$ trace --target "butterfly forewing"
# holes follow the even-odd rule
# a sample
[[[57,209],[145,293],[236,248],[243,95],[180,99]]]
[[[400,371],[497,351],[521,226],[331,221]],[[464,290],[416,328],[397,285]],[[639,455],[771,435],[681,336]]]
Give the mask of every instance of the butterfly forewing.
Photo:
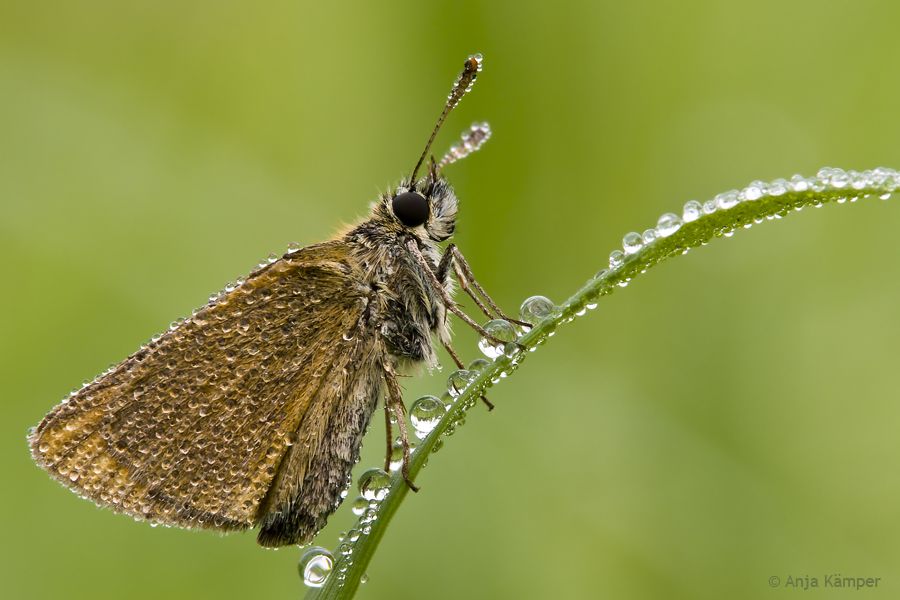
[[[358,452],[359,443],[382,386],[371,368],[375,337],[359,335],[367,300],[344,244],[336,241],[305,248],[257,271],[233,291],[211,303],[52,410],[31,435],[33,457],[60,481],[87,498],[137,517],[184,527],[243,529],[260,522],[274,541],[310,537],[332,511]],[[340,440],[323,440],[334,419],[344,424]],[[323,452],[341,456],[325,473],[317,466]],[[321,478],[332,479],[328,491],[317,484]],[[311,340],[329,340],[327,347],[316,346]]]

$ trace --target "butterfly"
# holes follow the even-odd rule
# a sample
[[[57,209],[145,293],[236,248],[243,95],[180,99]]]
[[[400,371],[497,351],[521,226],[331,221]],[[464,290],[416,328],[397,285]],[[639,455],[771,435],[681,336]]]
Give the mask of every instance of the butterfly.
[[[424,178],[415,178],[445,117],[474,83],[484,59],[476,54],[467,59],[440,118],[412,175],[373,204],[370,216],[334,239],[302,248],[291,246],[286,254],[267,263],[88,384],[50,411],[28,437],[35,462],[79,495],[118,512],[165,525],[231,531],[259,527],[258,544],[269,547],[308,543],[340,504],[369,422],[383,396],[388,440],[387,470],[391,452],[391,413],[397,420],[403,452],[402,472],[410,488],[417,489],[407,476],[410,452],[398,375],[416,365],[436,365],[436,344],[444,345],[460,368],[465,367],[450,345],[449,313],[454,313],[492,342],[501,342],[470,319],[452,299],[453,275],[485,314],[528,326],[505,316],[478,284],[457,246],[438,247],[454,234],[459,201],[440,169],[479,148],[491,133],[487,124],[475,124],[438,164],[431,158]]]

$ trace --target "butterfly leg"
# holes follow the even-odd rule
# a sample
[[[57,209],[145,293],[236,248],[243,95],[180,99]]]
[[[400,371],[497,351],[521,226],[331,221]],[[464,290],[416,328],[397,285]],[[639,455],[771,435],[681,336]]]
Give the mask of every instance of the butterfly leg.
[[[480,294],[491,308],[504,320],[530,329],[532,325],[528,323],[512,319],[503,313],[501,309],[497,306],[486,292],[478,283],[473,274],[469,265],[456,245],[451,243],[445,250],[444,255],[450,254],[453,257],[451,263],[460,285],[479,305],[485,313],[491,318],[493,318],[481,302],[476,297],[475,293],[469,288],[469,283]],[[445,262],[442,255],[441,265]]]
[[[412,491],[416,492],[420,489],[414,485],[409,478],[410,448],[405,419],[405,408],[402,401],[402,391],[397,379],[397,375],[391,362],[388,361],[384,363],[385,374],[388,390],[388,398],[392,409],[396,415],[401,436],[400,435],[403,452],[403,456],[401,472],[407,484]],[[388,456],[386,461],[389,465],[392,446],[389,435],[388,440]],[[388,423],[391,421],[388,415]]]
[[[444,252],[437,268],[437,280],[442,281],[445,279],[448,269],[452,268],[456,275],[461,288],[473,299],[476,304],[489,319],[496,319],[495,315],[491,313],[478,296],[473,292],[466,279],[460,276],[458,267],[455,263],[454,257],[452,249],[457,249],[455,245],[451,243]]]
[[[452,347],[448,342],[444,341],[443,344],[446,349],[449,353],[460,370],[465,370],[465,365]],[[479,396],[487,406],[489,411],[493,410],[494,406],[484,395]]]
[[[440,297],[447,309],[452,312],[481,335],[495,344],[504,344],[505,342],[487,332],[467,315],[459,309],[457,305],[452,299],[437,278],[425,260],[414,239],[410,239],[406,244],[413,257],[422,269],[430,283]]]
[[[386,454],[384,471],[390,473],[390,468],[393,450],[392,435],[391,410],[388,402],[386,399],[384,406],[386,434]]]

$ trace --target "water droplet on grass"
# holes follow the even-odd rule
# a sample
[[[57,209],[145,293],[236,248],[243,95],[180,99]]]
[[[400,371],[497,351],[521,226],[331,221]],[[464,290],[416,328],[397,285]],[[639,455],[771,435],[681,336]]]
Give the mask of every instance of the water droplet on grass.
[[[365,470],[358,480],[358,489],[363,498],[368,500],[382,501],[389,491],[390,477],[385,471],[377,468]]]
[[[673,213],[666,213],[660,217],[657,227],[657,230],[661,236],[666,237],[671,235],[680,229],[683,223],[682,219]]]
[[[298,565],[299,572],[305,584],[310,587],[322,587],[325,583],[334,565],[334,561],[333,557],[329,551],[318,546],[314,546],[306,550],[302,555]]]
[[[697,220],[701,216],[703,209],[702,205],[697,200],[691,200],[684,205],[682,218],[684,222],[691,222]]]
[[[534,296],[525,300],[522,304],[519,311],[519,320],[535,325],[551,315],[554,305],[548,298],[541,296]]]
[[[494,359],[503,354],[505,347],[505,342],[515,342],[518,338],[517,332],[513,324],[503,320],[496,319],[489,322],[484,326],[484,330],[488,333],[502,341],[498,343],[483,337],[478,341],[479,348],[489,359]]]
[[[421,397],[414,402],[409,411],[410,419],[418,439],[424,439],[432,431],[446,411],[445,405],[437,397],[425,395]]]
[[[639,251],[644,246],[644,241],[641,235],[635,232],[630,232],[623,237],[623,247],[625,254],[633,254]]]

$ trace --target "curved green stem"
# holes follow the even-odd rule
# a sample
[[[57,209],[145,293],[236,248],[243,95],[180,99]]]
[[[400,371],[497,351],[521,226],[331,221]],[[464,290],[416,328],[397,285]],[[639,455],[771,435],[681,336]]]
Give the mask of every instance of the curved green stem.
[[[730,236],[736,229],[787,215],[804,207],[874,195],[884,198],[900,186],[900,174],[890,169],[879,169],[858,173],[825,168],[814,178],[803,179],[796,176],[792,181],[778,180],[770,185],[756,182],[741,192],[734,191],[718,196],[697,219],[680,225],[677,229],[661,227],[661,233],[667,233],[625,255],[607,270],[602,271],[518,340],[518,344],[507,343],[505,353],[500,356],[463,390],[451,407],[413,453],[409,470],[410,479],[414,480],[438,442],[477,401],[487,388],[513,372],[528,354],[546,341],[561,323],[568,322],[596,305],[597,299],[627,285],[632,278],[672,256],[684,254],[690,249],[708,243],[713,237]],[[352,598],[359,586],[370,561],[390,522],[409,490],[398,470],[392,474],[388,495],[377,506],[375,519],[369,521],[363,516],[356,527],[361,533],[357,541],[344,544],[350,553],[336,552],[334,567],[323,587],[310,589],[306,600]]]

